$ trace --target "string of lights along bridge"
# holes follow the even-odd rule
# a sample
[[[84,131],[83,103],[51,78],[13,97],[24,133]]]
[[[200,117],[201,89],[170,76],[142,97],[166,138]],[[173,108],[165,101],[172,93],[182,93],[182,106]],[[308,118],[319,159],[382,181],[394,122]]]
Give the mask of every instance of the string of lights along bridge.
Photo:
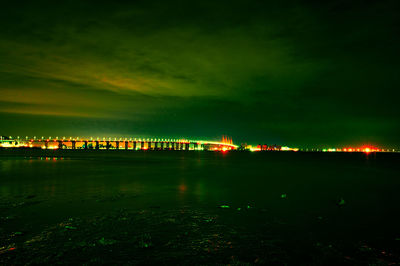
[[[102,149],[109,150],[116,150],[120,149],[131,150],[219,150],[223,151],[234,150],[238,148],[229,137],[223,136],[221,141],[193,140],[183,139],[131,138],[114,138],[108,137],[98,138],[64,137],[60,138],[44,137],[39,138],[35,137],[28,137],[22,138],[18,137],[14,138],[12,136],[8,137],[2,136],[0,140],[0,147],[20,147],[31,148],[54,149],[91,149],[98,150]]]
[[[76,150],[80,149],[87,150],[199,150],[222,151],[236,150],[261,151],[291,151],[314,152],[362,152],[366,153],[377,152],[400,152],[394,149],[382,149],[367,145],[360,147],[328,148],[316,149],[306,148],[308,149],[291,148],[286,146],[259,144],[255,146],[244,144],[239,146],[234,144],[231,137],[223,136],[220,141],[197,140],[179,139],[141,138],[114,138],[108,137],[98,138],[88,137],[90,138],[80,137],[54,137],[24,137],[0,136],[0,148],[26,148],[57,149],[61,150],[66,149]]]

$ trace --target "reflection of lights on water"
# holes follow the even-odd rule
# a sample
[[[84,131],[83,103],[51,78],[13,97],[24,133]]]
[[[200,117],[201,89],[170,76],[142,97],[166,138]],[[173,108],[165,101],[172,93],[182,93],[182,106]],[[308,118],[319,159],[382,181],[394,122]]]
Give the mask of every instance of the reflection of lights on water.
[[[49,161],[53,161],[64,160],[64,157],[37,157],[37,159]],[[32,160],[32,157],[29,157],[30,160]]]
[[[187,186],[184,184],[180,184],[179,187],[179,191],[181,192],[185,192],[187,190]]]

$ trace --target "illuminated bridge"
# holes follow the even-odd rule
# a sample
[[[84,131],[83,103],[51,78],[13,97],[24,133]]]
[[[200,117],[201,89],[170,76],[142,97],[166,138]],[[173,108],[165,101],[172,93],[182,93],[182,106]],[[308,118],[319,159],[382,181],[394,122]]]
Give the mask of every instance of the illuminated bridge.
[[[11,148],[23,147],[28,148],[55,149],[63,149],[106,150],[117,150],[121,149],[128,150],[207,150],[224,151],[237,149],[238,146],[233,144],[232,140],[224,136],[221,141],[194,140],[182,139],[165,139],[133,138],[92,138],[94,137],[87,138],[73,137],[67,138],[63,137],[61,138],[58,137],[54,138],[50,137],[32,138],[28,137],[22,138],[18,137],[14,138],[1,136],[0,139],[0,147]]]

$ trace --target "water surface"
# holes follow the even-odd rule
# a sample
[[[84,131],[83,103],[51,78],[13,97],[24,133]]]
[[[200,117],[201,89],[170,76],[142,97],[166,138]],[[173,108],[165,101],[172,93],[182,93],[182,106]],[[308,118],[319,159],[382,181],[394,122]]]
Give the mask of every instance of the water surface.
[[[400,241],[399,186],[400,156],[396,154],[267,152],[263,153],[232,152],[158,151],[135,152],[131,151],[19,151],[3,150],[0,157],[0,225],[4,236],[1,240],[0,261],[11,265],[13,260],[23,263],[32,262],[33,257],[52,262],[66,259],[63,255],[77,248],[87,250],[82,254],[69,256],[69,263],[106,263],[116,259],[114,255],[124,249],[123,254],[147,253],[144,258],[117,255],[121,262],[146,263],[165,261],[192,263],[193,255],[199,258],[199,263],[236,263],[316,264],[329,262],[355,264],[397,261]],[[210,249],[209,237],[220,234],[220,247]],[[63,243],[45,253],[31,243],[38,243],[42,246],[58,243]],[[72,236],[77,240],[72,242],[86,244],[65,246],[65,241]],[[104,228],[100,232],[91,227],[97,219]],[[112,225],[112,219],[123,223],[130,221],[131,225]],[[193,249],[184,249],[178,245],[191,242]],[[106,256],[99,248],[115,250]],[[142,223],[142,228],[132,230],[132,224]],[[30,241],[39,235],[40,241]],[[121,232],[115,231],[115,227],[121,227]],[[185,239],[177,237],[186,233]],[[111,241],[103,240],[105,234]],[[137,217],[145,217],[140,222]]]

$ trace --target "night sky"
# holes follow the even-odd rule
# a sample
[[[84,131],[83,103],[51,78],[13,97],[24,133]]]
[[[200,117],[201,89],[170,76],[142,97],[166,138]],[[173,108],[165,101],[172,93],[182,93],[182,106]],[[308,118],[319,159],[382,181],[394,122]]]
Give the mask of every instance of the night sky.
[[[334,147],[370,144],[386,148],[400,148],[400,36],[399,1],[270,1],[116,1],[3,1],[0,8],[0,135],[72,136],[159,137],[201,139],[219,139],[223,134],[231,136],[235,142],[278,144],[301,147]]]

